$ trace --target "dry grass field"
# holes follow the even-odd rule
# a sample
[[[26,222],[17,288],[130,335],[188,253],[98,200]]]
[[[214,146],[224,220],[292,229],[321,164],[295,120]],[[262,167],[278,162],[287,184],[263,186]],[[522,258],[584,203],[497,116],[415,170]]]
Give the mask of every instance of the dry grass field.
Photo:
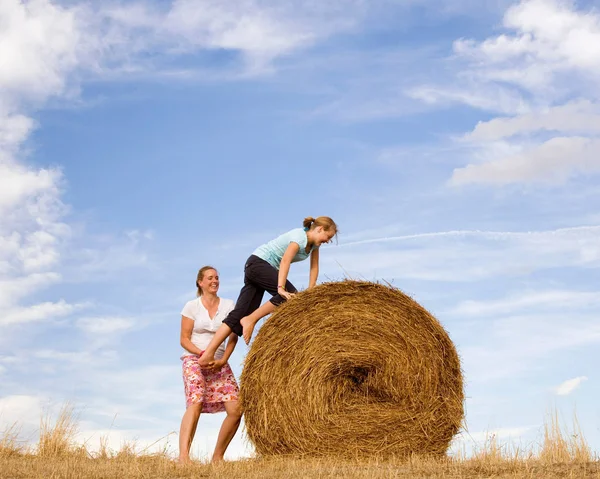
[[[160,478],[320,478],[332,477],[347,478],[525,478],[600,478],[600,463],[576,428],[574,434],[566,435],[560,428],[556,415],[551,416],[536,452],[500,446],[492,437],[483,446],[468,457],[429,458],[416,456],[388,461],[314,458],[274,457],[227,462],[217,465],[198,463],[187,466],[180,466],[164,452],[151,454],[136,451],[135,444],[126,444],[118,451],[111,451],[105,445],[92,454],[84,445],[74,443],[73,437],[77,430],[77,424],[70,408],[65,408],[56,421],[42,420],[39,443],[34,446],[26,446],[19,442],[17,425],[5,431],[0,439],[0,478],[68,479],[75,478],[104,479],[115,478],[149,479]]]

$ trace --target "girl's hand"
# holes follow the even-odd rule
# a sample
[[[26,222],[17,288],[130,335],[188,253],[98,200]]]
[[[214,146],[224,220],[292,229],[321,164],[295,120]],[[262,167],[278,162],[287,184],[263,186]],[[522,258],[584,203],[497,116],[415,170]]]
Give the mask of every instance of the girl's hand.
[[[280,296],[284,297],[287,300],[291,299],[294,295],[294,293],[286,292],[288,291],[282,290],[280,288],[279,292]]]

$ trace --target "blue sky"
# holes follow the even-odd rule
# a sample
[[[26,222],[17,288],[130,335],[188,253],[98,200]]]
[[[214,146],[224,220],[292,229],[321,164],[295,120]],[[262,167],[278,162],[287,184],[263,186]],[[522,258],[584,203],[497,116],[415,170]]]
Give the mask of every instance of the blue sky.
[[[592,447],[600,450],[600,384],[593,368],[599,361],[600,173],[600,13],[591,3],[550,0],[504,1],[372,1],[294,2],[247,1],[220,3],[202,0],[107,2],[7,0],[0,7],[0,427],[20,420],[23,438],[34,440],[41,414],[71,400],[79,411],[82,437],[93,447],[106,434],[114,447],[135,439],[142,448],[164,437],[173,450],[184,404],[180,372],[179,311],[194,296],[195,273],[204,264],[213,264],[221,271],[221,296],[235,299],[242,281],[242,263],[256,246],[298,225],[305,216],[329,215],[340,225],[339,244],[323,248],[321,280],[351,277],[391,281],[434,313],[450,333],[462,357],[467,387],[467,447],[490,434],[525,446],[539,443],[545,414],[555,406],[569,425],[574,410]],[[194,450],[200,458],[213,449],[221,416],[202,416]],[[308,265],[294,265],[290,277],[300,288],[307,285]],[[240,435],[231,446],[229,458],[252,454]],[[230,362],[238,376],[247,347],[240,343]]]

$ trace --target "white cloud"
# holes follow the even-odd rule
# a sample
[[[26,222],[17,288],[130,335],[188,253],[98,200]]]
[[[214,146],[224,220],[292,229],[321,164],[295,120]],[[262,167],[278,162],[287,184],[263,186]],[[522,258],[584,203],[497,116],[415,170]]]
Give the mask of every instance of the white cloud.
[[[600,171],[600,98],[596,86],[600,78],[600,13],[595,10],[581,11],[574,2],[557,0],[522,0],[506,10],[503,19],[504,32],[484,40],[460,39],[453,43],[454,77],[439,85],[421,85],[408,90],[408,94],[430,104],[463,103],[482,110],[500,112],[509,116],[480,123],[460,140],[471,142],[480,153],[474,152],[469,165],[455,169],[449,184],[456,186],[479,184],[499,186],[518,183],[562,184],[578,176],[596,174]],[[495,149],[500,139],[514,152],[505,156],[489,155],[489,148]],[[481,162],[481,156],[493,156],[489,161]]]
[[[32,0],[25,3],[18,0],[4,0],[0,6],[0,16],[3,20],[4,27],[0,35],[0,56],[3,60],[0,69],[0,104],[7,104],[14,108],[20,100],[44,101],[49,95],[59,95],[65,92],[67,73],[77,67],[79,62],[77,51],[83,42],[76,16],[77,9],[63,8],[46,0]],[[23,121],[23,117],[15,116]]]
[[[9,395],[11,396],[0,397],[0,429],[4,430],[6,428],[12,426],[15,422],[20,425],[25,425],[39,427],[40,422],[43,410],[42,408],[43,402],[41,397],[30,395]]]
[[[502,34],[479,43],[471,40],[460,40],[455,43],[455,51],[460,55],[471,57],[478,61],[483,62],[485,70],[480,70],[481,76],[489,80],[505,81],[516,84],[528,89],[552,87],[557,75],[565,71],[571,70],[593,77],[600,74],[600,17],[596,11],[585,12],[577,10],[574,2],[555,0],[525,0],[509,8],[504,17],[504,27],[515,32],[511,34]]]
[[[109,334],[128,331],[136,327],[137,323],[134,318],[122,317],[83,317],[85,318],[78,319],[76,323],[78,328],[87,333],[96,335]]]
[[[5,278],[0,279],[0,309],[4,309],[30,294],[42,289],[61,280],[61,276],[57,273],[51,272],[45,272],[43,273],[35,273],[24,276]]]
[[[570,394],[582,384],[582,382],[586,381],[588,378],[584,376],[580,376],[566,381],[561,384],[557,387],[555,391],[557,395],[564,396]]]
[[[66,9],[44,0],[34,0],[25,3],[15,0],[6,0],[0,6],[3,27],[0,31],[0,164],[0,283],[0,324],[5,325],[37,321],[69,314],[81,306],[68,303],[64,300],[24,306],[20,304],[21,300],[59,281],[61,277],[56,270],[64,241],[70,237],[70,227],[62,221],[67,208],[61,201],[63,178],[60,169],[27,166],[24,146],[36,123],[28,114],[28,110],[42,105],[52,95],[68,94],[67,75],[77,66],[77,52],[81,41],[76,25],[75,10]]]
[[[470,184],[504,185],[513,183],[530,182],[553,184],[560,184],[579,173],[594,173],[600,171],[600,138],[572,137],[555,137],[526,151],[481,164],[471,164],[465,167],[455,169],[449,183],[454,186]]]
[[[19,324],[43,321],[48,321],[54,318],[68,316],[79,310],[84,308],[88,305],[83,303],[77,304],[70,304],[63,300],[56,302],[46,302],[24,307],[19,307],[9,308],[3,311],[0,310],[0,326]]]
[[[3,111],[0,115],[0,151],[9,150],[7,151],[12,152],[15,146],[20,144],[26,139],[33,129],[34,125],[34,121],[30,118],[21,114],[9,114]],[[2,189],[3,191],[8,188],[9,182]],[[3,158],[6,162],[6,157]]]
[[[600,133],[600,105],[587,100],[578,100],[554,107],[539,111],[526,113],[515,117],[498,118],[485,122],[479,122],[471,133],[467,134],[466,139],[473,141],[491,141],[518,135],[523,135],[541,130],[561,132],[590,133]]]

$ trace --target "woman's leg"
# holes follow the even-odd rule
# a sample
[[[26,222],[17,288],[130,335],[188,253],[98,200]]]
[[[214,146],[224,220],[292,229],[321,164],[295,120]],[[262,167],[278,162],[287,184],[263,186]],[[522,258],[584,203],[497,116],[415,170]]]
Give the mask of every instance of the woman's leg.
[[[225,452],[236,432],[240,424],[242,413],[237,401],[224,402],[227,415],[221,427],[212,459],[212,462],[218,462],[223,460]]]
[[[202,406],[201,402],[196,404],[191,404],[186,410],[183,416],[180,428],[179,439],[179,462],[184,464],[191,463],[189,453],[198,422],[202,410]]]

